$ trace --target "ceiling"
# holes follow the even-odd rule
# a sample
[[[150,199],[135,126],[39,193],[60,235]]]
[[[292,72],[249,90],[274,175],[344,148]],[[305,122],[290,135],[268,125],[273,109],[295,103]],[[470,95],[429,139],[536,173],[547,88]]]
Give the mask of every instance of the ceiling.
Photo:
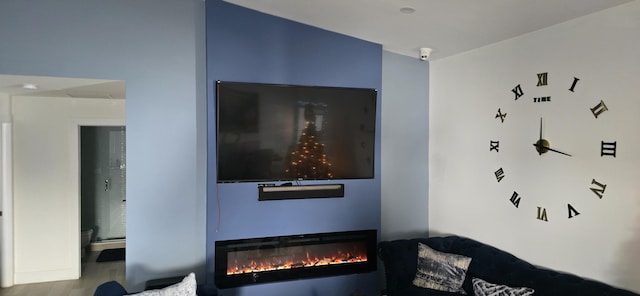
[[[633,0],[258,0],[226,0],[224,1],[273,15],[380,44],[387,51],[418,58],[420,48],[433,48],[429,61],[440,59],[541,29],[601,10],[632,1]],[[413,9],[413,13],[401,12]]]
[[[273,15],[380,44],[387,51],[418,58],[421,48],[432,48],[431,61],[447,57],[544,28],[604,9],[629,2],[634,0],[366,0],[224,0],[231,3]],[[125,99],[125,81],[12,75],[0,75],[0,93],[12,96],[36,96]],[[37,85],[37,89],[24,88],[24,83]],[[409,10],[413,13],[402,12]]]

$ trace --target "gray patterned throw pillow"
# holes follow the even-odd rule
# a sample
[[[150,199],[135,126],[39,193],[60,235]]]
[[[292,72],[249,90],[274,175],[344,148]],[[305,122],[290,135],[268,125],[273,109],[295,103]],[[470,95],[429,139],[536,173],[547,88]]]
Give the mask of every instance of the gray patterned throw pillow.
[[[499,285],[490,283],[478,278],[473,278],[472,281],[475,296],[524,296],[533,295],[535,291],[531,288],[523,287],[514,288],[503,285]]]
[[[190,273],[180,282],[162,289],[153,290],[145,291],[141,293],[135,294],[131,294],[131,296],[196,296],[196,291],[197,285],[195,275],[194,273]]]
[[[466,294],[462,287],[471,258],[456,254],[452,254],[436,251],[424,244],[418,242],[418,254],[417,271],[413,283],[417,287],[427,288],[436,290]]]

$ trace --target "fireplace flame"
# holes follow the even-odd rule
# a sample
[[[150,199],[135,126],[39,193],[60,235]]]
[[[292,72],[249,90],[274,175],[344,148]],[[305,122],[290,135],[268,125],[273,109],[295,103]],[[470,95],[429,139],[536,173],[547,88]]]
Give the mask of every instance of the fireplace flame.
[[[251,273],[299,268],[323,266],[341,264],[345,264],[361,262],[366,262],[367,258],[366,254],[358,255],[354,255],[349,252],[344,253],[339,251],[337,255],[322,258],[311,256],[307,251],[306,258],[301,260],[293,261],[278,262],[280,259],[272,259],[271,262],[266,262],[260,263],[252,260],[246,264],[239,264],[236,261],[234,266],[230,266],[227,270],[227,275],[233,275]]]

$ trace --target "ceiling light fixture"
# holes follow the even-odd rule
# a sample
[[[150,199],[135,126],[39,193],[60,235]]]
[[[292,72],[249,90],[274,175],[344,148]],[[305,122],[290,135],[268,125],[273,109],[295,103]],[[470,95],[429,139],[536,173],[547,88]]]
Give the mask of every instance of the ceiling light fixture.
[[[37,90],[38,88],[39,87],[35,84],[31,83],[23,83],[22,86],[23,89],[33,90]]]
[[[414,13],[416,10],[414,8],[408,7],[402,7],[401,9],[400,7],[400,12],[408,14]]]

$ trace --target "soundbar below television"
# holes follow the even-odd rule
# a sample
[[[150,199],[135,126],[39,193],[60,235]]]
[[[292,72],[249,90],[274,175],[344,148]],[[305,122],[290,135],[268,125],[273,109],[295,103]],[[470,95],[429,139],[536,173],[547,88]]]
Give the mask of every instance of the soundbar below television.
[[[217,128],[217,182],[260,182],[302,180],[369,179],[374,177],[376,107],[377,93],[376,89],[270,84],[218,81],[216,86]]]

